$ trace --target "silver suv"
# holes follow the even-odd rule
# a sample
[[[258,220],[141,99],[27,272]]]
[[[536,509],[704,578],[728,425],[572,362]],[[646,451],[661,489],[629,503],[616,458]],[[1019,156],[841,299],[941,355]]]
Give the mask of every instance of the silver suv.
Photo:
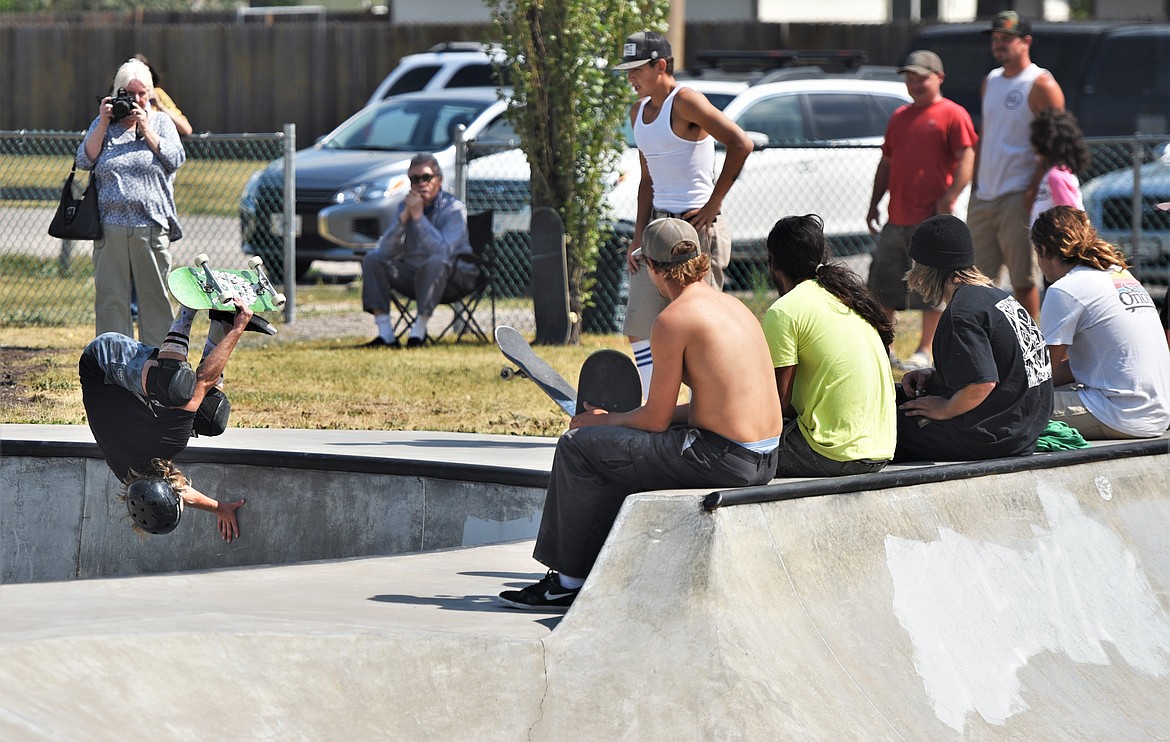
[[[426,52],[403,56],[393,70],[378,86],[364,105],[369,106],[388,97],[410,92],[451,88],[484,87],[499,87],[508,85],[507,81],[501,80],[496,68],[506,58],[500,45],[486,45],[476,42],[446,42],[433,47]]]
[[[1086,212],[1102,238],[1118,246],[1133,264],[1133,271],[1144,284],[1170,285],[1170,212],[1159,210],[1157,204],[1170,201],[1170,143],[1160,147],[1160,157],[1140,167],[1140,206],[1138,240],[1134,241],[1134,170],[1129,167],[1101,175],[1088,181],[1081,189]]]

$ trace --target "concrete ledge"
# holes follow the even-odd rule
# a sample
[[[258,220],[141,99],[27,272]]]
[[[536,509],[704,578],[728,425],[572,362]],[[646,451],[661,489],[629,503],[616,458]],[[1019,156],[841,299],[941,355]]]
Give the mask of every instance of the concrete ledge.
[[[0,532],[0,583],[118,576],[400,553],[504,542],[534,537],[539,524],[554,441],[544,439],[357,431],[296,431],[234,430],[216,439],[197,439],[178,460],[197,488],[216,499],[247,499],[238,516],[242,537],[228,545],[217,536],[212,515],[188,510],[177,530],[165,537],[134,538],[124,508],[114,500],[119,487],[84,426],[0,426],[0,507],[6,527]]]

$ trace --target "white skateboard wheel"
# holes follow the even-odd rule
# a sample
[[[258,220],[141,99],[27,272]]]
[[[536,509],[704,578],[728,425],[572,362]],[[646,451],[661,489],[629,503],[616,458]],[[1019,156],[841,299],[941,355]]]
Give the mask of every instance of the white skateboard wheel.
[[[225,292],[221,292],[217,297],[217,302],[222,305],[233,306],[233,300],[235,297]]]
[[[207,254],[201,253],[194,258],[194,264],[198,267],[202,267],[209,262],[209,258]]]
[[[249,259],[248,263],[248,267],[254,270],[258,267],[263,264],[263,259],[259,256],[254,256]]]
[[[283,308],[287,301],[286,296],[282,293],[277,292],[273,297],[273,304],[278,308]]]

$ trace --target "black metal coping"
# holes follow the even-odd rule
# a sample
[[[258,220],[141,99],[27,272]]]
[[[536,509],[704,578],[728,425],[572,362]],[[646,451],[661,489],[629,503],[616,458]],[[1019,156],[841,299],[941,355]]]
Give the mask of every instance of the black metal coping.
[[[1120,458],[1170,454],[1170,437],[1164,435],[1158,438],[1112,443],[1097,442],[1089,448],[981,461],[941,463],[927,462],[900,464],[876,473],[835,477],[775,480],[767,485],[713,491],[704,497],[702,505],[707,512],[723,507],[893,488],[1084,464]],[[176,457],[177,462],[209,463],[395,475],[547,489],[550,473],[546,471],[450,462],[357,455],[205,448],[188,448]],[[95,443],[8,440],[0,443],[0,455],[42,457],[103,458]]]
[[[550,472],[487,465],[359,455],[204,448],[188,448],[174,458],[177,463],[209,463],[395,475],[547,489]],[[0,443],[0,455],[11,456],[84,458],[103,459],[96,443],[7,440]]]
[[[875,473],[794,481],[786,480],[758,486],[716,491],[709,494],[703,500],[703,508],[709,512],[721,507],[838,494],[843,494],[981,477],[1032,470],[1038,470],[1084,464],[1120,458],[1170,454],[1170,440],[1165,435],[1158,438],[1107,444],[1095,443],[1090,448],[972,462],[942,463],[925,462],[903,464]]]

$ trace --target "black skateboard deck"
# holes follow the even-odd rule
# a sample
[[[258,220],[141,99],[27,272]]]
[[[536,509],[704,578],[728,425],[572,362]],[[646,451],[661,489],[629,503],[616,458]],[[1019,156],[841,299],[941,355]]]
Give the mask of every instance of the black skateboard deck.
[[[634,362],[628,355],[617,350],[603,349],[591,354],[582,365],[579,376],[576,412],[580,414],[586,411],[585,403],[612,412],[625,412],[638,408],[642,402],[641,380]]]
[[[618,351],[606,349],[596,351],[587,358],[580,371],[580,392],[576,391],[561,375],[538,356],[524,337],[512,327],[499,325],[494,334],[502,354],[517,367],[505,366],[501,371],[501,378],[508,380],[520,375],[531,380],[567,414],[571,416],[585,411],[584,403],[613,412],[632,410],[641,404],[641,384],[635,365],[629,357]]]
[[[555,210],[548,207],[537,207],[532,210],[530,230],[531,237],[532,291],[536,324],[536,344],[563,345],[569,340],[571,329],[565,235],[563,222]]]

